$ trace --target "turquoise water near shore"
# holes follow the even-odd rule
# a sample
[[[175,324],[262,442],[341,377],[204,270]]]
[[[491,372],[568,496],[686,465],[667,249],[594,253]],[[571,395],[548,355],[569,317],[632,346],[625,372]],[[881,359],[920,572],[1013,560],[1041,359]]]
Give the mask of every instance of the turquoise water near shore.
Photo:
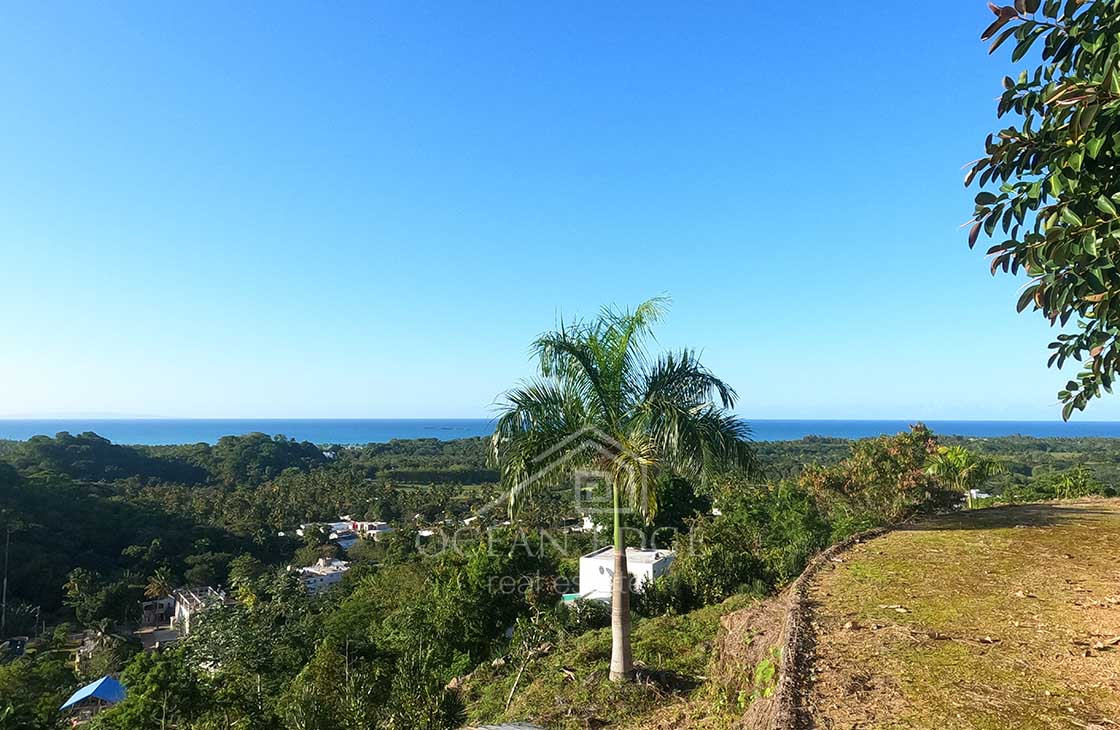
[[[494,424],[489,419],[75,419],[0,419],[0,439],[24,440],[36,435],[53,435],[62,431],[77,433],[92,431],[116,443],[156,445],[206,442],[215,443],[221,436],[260,432],[324,444],[359,444],[389,441],[395,439],[435,438],[442,440],[488,435]],[[1080,421],[1065,423],[1058,421],[931,421],[924,422],[937,433],[979,437],[1022,435],[1040,437],[1101,437],[1120,438],[1120,422]],[[800,420],[746,419],[756,441],[794,440],[807,436],[863,438],[905,431],[913,420]]]

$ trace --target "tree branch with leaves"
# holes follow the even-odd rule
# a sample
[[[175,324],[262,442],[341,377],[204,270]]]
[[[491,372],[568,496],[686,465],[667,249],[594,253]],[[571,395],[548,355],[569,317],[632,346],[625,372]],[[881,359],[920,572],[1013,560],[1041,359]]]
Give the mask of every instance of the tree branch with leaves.
[[[1018,300],[1016,309],[1037,311],[1061,329],[1074,319],[1077,331],[1062,331],[1053,338],[1048,366],[1062,367],[1069,359],[1082,364],[1081,372],[1059,392],[1064,420],[1110,389],[1120,369],[1120,68],[1120,4],[1111,0],[1017,0],[1012,6],[989,5],[996,18],[980,37],[991,42],[992,53],[1014,38],[1011,62],[1018,62],[1035,49],[1042,63],[1004,80],[996,116],[1014,118],[1012,124],[987,136],[984,156],[971,165],[964,182],[984,188],[976,196],[969,245],[974,247],[982,233],[996,241],[988,250],[992,271],[1030,277]]]

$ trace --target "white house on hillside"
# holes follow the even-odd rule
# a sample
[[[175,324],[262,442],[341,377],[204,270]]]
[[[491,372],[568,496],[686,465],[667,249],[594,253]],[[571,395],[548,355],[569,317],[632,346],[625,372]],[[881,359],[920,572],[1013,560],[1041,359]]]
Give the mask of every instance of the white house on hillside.
[[[615,555],[613,546],[607,546],[581,557],[579,563],[579,593],[565,596],[569,600],[579,599],[604,601],[609,603],[611,599],[611,586],[614,570],[614,559]],[[672,550],[651,550],[630,547],[626,549],[627,567],[633,589],[638,590],[646,583],[665,574],[676,557]]]
[[[384,521],[373,521],[351,520],[349,528],[363,537],[370,538],[377,540],[384,535],[393,532],[393,528]],[[346,517],[343,519],[350,519]]]
[[[214,607],[234,604],[233,599],[227,596],[225,592],[208,586],[182,588],[173,592],[174,604],[173,627],[183,636],[190,634],[192,618],[203,611]]]
[[[303,523],[295,531],[296,535],[302,537],[311,528],[321,526],[327,530],[330,540],[337,540],[339,536],[350,544],[342,546],[347,549],[357,542],[357,538],[371,538],[376,541],[383,535],[393,532],[394,528],[384,521],[353,520],[349,515],[343,515],[336,521],[320,523]]]
[[[321,558],[313,565],[299,569],[301,580],[311,595],[316,595],[340,582],[345,572],[349,570],[350,564],[346,561],[330,558]]]
[[[208,586],[176,588],[169,596],[142,602],[142,618],[141,625],[134,633],[145,650],[157,649],[175,642],[179,637],[188,635],[192,628],[192,623],[200,612],[216,607],[231,605],[236,602],[223,591]]]

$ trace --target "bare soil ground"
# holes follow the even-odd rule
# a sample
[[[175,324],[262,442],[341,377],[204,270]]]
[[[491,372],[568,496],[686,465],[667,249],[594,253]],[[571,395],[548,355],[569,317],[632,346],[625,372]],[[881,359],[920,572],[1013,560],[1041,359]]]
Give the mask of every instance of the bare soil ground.
[[[910,728],[943,730],[1012,728],[1016,730],[1085,728],[1099,730],[1120,729],[1120,500],[1098,500],[1056,504],[998,507],[938,517],[857,546],[815,577],[809,592],[814,641],[805,700],[812,727],[828,729]]]

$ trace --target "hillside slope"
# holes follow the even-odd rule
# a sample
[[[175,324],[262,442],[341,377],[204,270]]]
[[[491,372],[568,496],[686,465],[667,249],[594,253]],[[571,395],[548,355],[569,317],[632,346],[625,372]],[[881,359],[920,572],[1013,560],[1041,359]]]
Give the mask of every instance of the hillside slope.
[[[814,728],[1113,728],[1120,720],[1120,500],[1000,507],[940,517],[857,546],[816,575],[808,591],[814,640],[803,701]]]
[[[760,624],[774,627],[775,620],[761,621],[762,603],[745,596],[735,596],[724,602],[679,615],[640,619],[635,622],[633,642],[638,681],[620,684],[607,681],[610,651],[610,628],[603,628],[561,641],[521,669],[517,662],[504,662],[478,669],[461,685],[469,721],[479,724],[502,722],[531,721],[553,730],[581,730],[604,728],[659,730],[687,727],[697,730],[725,730],[735,724],[755,684],[754,672],[757,659],[752,645],[756,640],[768,646],[775,640]]]

